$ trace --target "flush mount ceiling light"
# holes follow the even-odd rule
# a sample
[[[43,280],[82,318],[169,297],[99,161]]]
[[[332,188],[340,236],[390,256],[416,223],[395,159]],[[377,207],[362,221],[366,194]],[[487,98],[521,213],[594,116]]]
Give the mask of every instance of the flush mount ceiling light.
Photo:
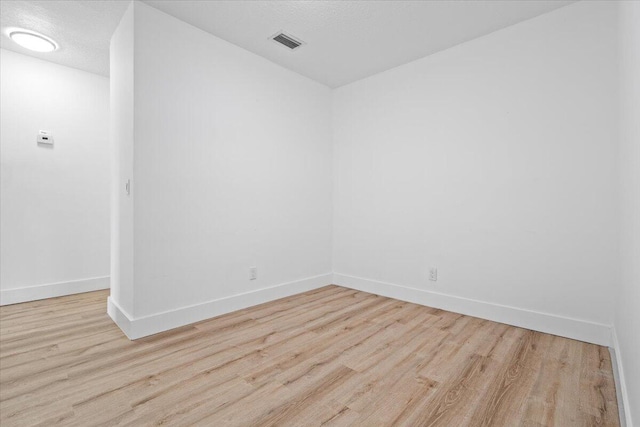
[[[57,44],[52,40],[42,35],[33,32],[21,30],[10,31],[9,36],[14,42],[27,49],[38,52],[52,52],[58,48]]]

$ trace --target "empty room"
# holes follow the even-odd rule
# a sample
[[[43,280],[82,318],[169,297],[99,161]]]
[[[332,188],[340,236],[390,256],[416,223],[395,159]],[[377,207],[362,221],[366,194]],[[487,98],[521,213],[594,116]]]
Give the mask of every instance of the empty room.
[[[1,1],[0,15],[0,426],[359,426],[640,427],[640,0],[404,0],[358,1],[246,0]]]

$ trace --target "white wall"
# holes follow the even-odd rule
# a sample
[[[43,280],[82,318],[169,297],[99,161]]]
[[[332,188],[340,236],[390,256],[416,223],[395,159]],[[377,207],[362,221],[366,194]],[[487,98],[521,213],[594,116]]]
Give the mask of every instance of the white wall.
[[[40,60],[2,49],[0,53],[1,102],[0,119],[1,190],[0,196],[0,286],[3,304],[107,287],[109,271],[109,156],[108,139],[109,83],[107,78]],[[40,129],[53,132],[54,147],[38,146],[35,140]]]
[[[580,2],[333,91],[333,120],[335,151],[334,269],[338,283],[386,290],[400,299],[417,289],[426,291],[423,302],[462,310],[512,323],[531,315],[533,320],[522,325],[608,344],[615,288],[618,282],[617,240],[616,61],[616,6],[612,2]],[[428,281],[428,266],[438,267],[438,282]]]
[[[623,392],[627,399],[626,405],[627,425],[633,426],[633,420],[640,423],[640,333],[638,329],[640,325],[640,2],[625,1],[620,3],[620,85],[620,161],[621,183],[621,219],[620,223],[622,272],[620,292],[615,312],[614,326],[616,331],[618,364],[622,374]]]
[[[307,286],[319,275],[322,284],[330,283],[331,261],[331,172],[330,89],[298,75],[141,3],[134,2],[132,23],[123,20],[115,35],[126,33],[126,26],[133,26],[134,44],[134,135],[132,191],[133,211],[133,304],[129,311],[115,298],[112,303],[127,312],[130,321],[167,312],[184,311],[171,326],[218,313],[206,304],[240,294],[252,293],[271,287],[301,280]],[[248,275],[250,266],[258,267],[258,279],[250,282]],[[118,43],[113,43],[111,54],[118,58]],[[198,316],[187,314],[202,309]],[[130,330],[130,336],[140,335]]]
[[[111,179],[111,296],[125,312],[133,312],[133,209],[132,188],[129,184],[129,195],[127,191],[127,181],[133,177],[134,111],[134,36],[133,32],[134,20],[133,4],[131,4],[125,13],[118,28],[112,38],[110,46],[110,139],[112,164]]]

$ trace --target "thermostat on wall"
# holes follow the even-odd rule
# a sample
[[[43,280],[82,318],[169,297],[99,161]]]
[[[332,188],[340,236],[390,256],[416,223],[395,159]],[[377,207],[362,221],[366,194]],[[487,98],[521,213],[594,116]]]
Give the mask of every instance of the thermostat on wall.
[[[38,144],[46,144],[53,145],[53,138],[52,133],[48,131],[40,130],[37,139]]]

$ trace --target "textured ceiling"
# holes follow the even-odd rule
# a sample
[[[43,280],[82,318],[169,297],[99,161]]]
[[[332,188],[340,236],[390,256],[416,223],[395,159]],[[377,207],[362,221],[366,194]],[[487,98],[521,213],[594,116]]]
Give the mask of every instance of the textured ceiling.
[[[332,87],[336,87],[400,65],[566,5],[573,2],[560,0],[442,1],[236,1],[144,0],[148,4],[219,37],[264,57],[285,67]],[[267,38],[280,30],[290,33],[308,43],[295,51],[290,51]]]
[[[569,4],[574,0],[517,0],[413,1],[256,1],[146,0],[148,4],[219,37],[330,87],[336,87],[397,66]],[[129,1],[20,1],[2,0],[0,4],[1,47],[69,66],[104,75],[109,73],[109,41]],[[58,51],[51,53],[34,53],[18,46],[7,37],[6,31],[10,26],[36,31],[53,38],[61,46]],[[271,41],[268,37],[281,30],[301,38],[307,44],[292,52]]]
[[[129,3],[125,1],[18,1],[1,0],[0,5],[0,25],[2,33],[0,45],[3,48],[64,65],[107,76],[109,72],[109,45],[111,37]],[[38,32],[51,38],[59,44],[59,49],[51,53],[38,53],[23,48],[12,41],[7,34],[9,28],[20,28]]]

